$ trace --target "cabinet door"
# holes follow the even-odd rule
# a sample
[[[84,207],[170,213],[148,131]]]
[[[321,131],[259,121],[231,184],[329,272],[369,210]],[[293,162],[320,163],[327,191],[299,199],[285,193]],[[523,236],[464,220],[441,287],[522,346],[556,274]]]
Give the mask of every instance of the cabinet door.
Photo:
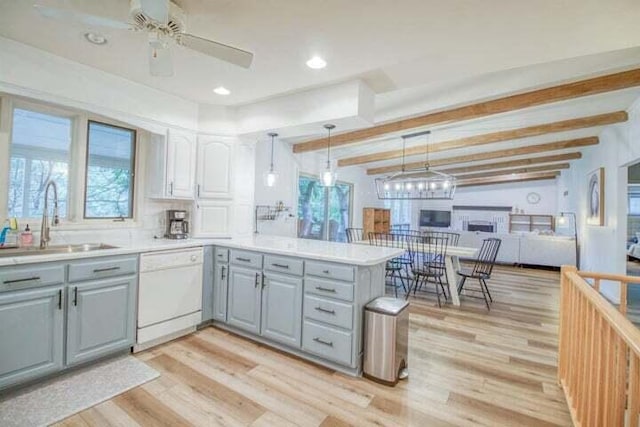
[[[193,199],[194,195],[195,167],[195,154],[196,150],[194,138],[191,134],[173,131],[169,131],[167,145],[167,192],[169,197]]]
[[[43,289],[17,292],[9,292],[0,294],[0,389],[61,369],[63,364],[63,289],[60,285]]]
[[[218,321],[225,322],[227,321],[227,300],[229,277],[229,266],[225,263],[216,263],[214,271],[213,308],[213,318]]]
[[[262,294],[262,335],[272,340],[296,347],[301,347],[301,329],[303,283],[301,278],[269,273],[264,276],[264,286]]]
[[[106,279],[78,284],[68,286],[67,309],[67,342],[66,361],[67,365],[83,362],[126,347],[133,345],[134,341],[135,324],[134,317],[135,307],[134,303],[136,278],[129,276],[120,278]]]
[[[227,316],[229,324],[245,330],[255,334],[260,334],[261,294],[261,287],[262,275],[260,271],[256,270],[235,267],[231,267],[229,275]]]
[[[233,190],[232,172],[233,156],[233,146],[228,142],[207,137],[200,137],[198,141],[197,170],[197,199],[231,198]]]
[[[194,204],[193,230],[191,234],[195,237],[229,237],[231,234],[232,212],[232,206],[231,202],[216,202],[200,200]]]

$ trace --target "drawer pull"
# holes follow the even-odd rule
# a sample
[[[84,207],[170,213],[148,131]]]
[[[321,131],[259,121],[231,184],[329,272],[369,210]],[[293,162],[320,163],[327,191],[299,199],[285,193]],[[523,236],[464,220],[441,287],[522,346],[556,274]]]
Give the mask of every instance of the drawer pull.
[[[216,257],[220,258],[224,258],[224,254],[220,253],[216,255],[218,256]]]
[[[323,273],[326,274],[330,274],[330,270],[323,270]]]
[[[325,309],[319,306],[318,306],[314,308],[316,309],[314,310],[321,312],[329,314],[335,315],[335,311],[333,310],[331,310]]]
[[[327,292],[336,293],[336,290],[332,288],[327,288],[319,286],[316,286],[315,288],[320,291]]]
[[[101,268],[95,269],[93,271],[94,273],[98,273],[111,271],[115,271],[120,269],[120,267],[118,266],[114,266],[112,267]]]
[[[313,340],[314,341],[327,346],[332,347],[333,347],[333,342],[329,341],[325,341],[318,337],[314,337]]]
[[[272,263],[272,266],[280,268],[289,269],[289,265],[274,263]]]
[[[7,284],[19,283],[23,282],[36,281],[40,280],[40,277],[38,276],[33,276],[35,277],[24,278],[22,279],[6,280],[2,283]]]
[[[237,262],[238,261],[247,262],[251,262],[251,259],[248,258],[236,257]]]

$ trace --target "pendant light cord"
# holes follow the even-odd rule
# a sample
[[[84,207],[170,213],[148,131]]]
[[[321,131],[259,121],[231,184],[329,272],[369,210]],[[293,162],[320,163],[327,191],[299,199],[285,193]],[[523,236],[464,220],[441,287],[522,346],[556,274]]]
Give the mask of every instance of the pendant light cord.
[[[331,128],[327,128],[328,132],[328,137],[327,156],[327,168],[331,167],[330,166],[330,159],[331,141]]]
[[[404,174],[405,170],[405,158],[406,144],[406,140],[405,136],[402,136],[403,145],[402,152],[402,166],[401,170]]]
[[[271,157],[270,168],[270,172],[273,172],[274,154],[274,140],[275,136],[273,134],[271,137]]]
[[[427,131],[426,136],[426,153],[425,166],[426,170],[429,170],[430,166],[429,161],[429,141],[430,131]]]

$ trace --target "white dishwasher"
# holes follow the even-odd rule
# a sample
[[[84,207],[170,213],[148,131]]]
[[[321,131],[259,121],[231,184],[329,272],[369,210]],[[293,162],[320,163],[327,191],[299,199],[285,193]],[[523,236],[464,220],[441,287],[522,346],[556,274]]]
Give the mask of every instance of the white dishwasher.
[[[137,324],[137,344],[133,351],[140,351],[183,335],[193,332],[202,319],[203,254],[203,248],[154,252],[141,254],[140,259],[140,267]]]

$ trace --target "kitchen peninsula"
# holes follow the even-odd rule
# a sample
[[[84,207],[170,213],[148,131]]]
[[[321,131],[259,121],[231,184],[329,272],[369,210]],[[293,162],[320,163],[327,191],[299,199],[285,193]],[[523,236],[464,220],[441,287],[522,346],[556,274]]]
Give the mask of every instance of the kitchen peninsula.
[[[0,389],[26,382],[110,355],[126,352],[142,344],[145,348],[194,331],[196,326],[209,323],[329,367],[354,375],[361,373],[362,333],[362,314],[364,305],[384,293],[384,266],[386,261],[401,254],[403,250],[271,236],[253,236],[239,239],[192,239],[181,241],[158,239],[140,239],[124,245],[122,241],[90,245],[51,246],[48,250],[31,249],[27,251],[4,249],[0,254],[0,316],[5,324],[23,325],[23,328],[6,328],[1,336],[7,345],[0,377]],[[152,270],[160,270],[158,274],[169,274],[169,265],[160,265],[155,261],[161,255],[177,260],[185,259],[180,265],[202,265],[202,280],[166,283],[166,287],[156,280],[147,288],[142,276]],[[169,314],[183,305],[187,308],[148,328],[143,343],[139,313],[144,306],[147,318],[162,318],[163,306]],[[18,356],[29,353],[29,361]]]

